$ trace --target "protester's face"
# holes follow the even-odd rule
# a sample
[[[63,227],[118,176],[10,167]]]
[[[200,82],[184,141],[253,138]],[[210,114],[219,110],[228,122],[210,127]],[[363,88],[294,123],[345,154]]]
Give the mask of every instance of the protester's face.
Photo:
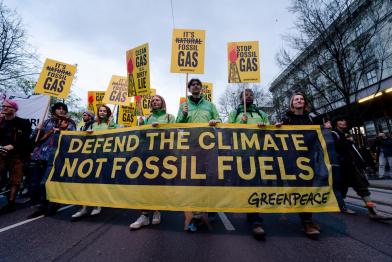
[[[82,116],[84,122],[88,122],[90,120],[90,116],[88,114],[84,113]]]
[[[197,81],[193,81],[190,86],[190,91],[192,95],[199,95],[201,92],[201,88],[202,88],[201,84]]]
[[[104,107],[100,107],[99,110],[98,114],[100,118],[107,118],[108,113],[106,108]]]
[[[305,100],[303,96],[301,95],[296,95],[293,97],[293,101],[292,103],[294,108],[297,109],[303,109],[305,106]]]
[[[55,114],[59,116],[65,116],[67,113],[66,109],[63,107],[61,106],[56,109],[55,110]]]
[[[153,98],[152,96],[151,105],[152,109],[161,109],[162,107],[162,101],[158,96],[154,96]]]
[[[252,104],[254,100],[254,96],[253,92],[249,91],[245,91],[245,100],[247,104]]]
[[[7,103],[3,103],[2,108],[2,109],[1,113],[5,115],[14,115],[16,113],[16,109],[11,106]]]
[[[345,120],[340,120],[336,122],[336,127],[341,130],[346,130],[347,128],[347,121]]]

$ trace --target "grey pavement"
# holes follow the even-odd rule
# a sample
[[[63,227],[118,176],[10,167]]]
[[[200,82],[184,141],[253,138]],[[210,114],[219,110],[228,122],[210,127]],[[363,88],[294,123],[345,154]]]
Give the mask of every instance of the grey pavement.
[[[369,182],[371,187],[382,188],[388,189],[392,189],[392,179],[388,179],[376,180],[370,179]]]
[[[194,234],[182,232],[183,216],[181,212],[163,212],[161,225],[150,226],[137,231],[129,231],[128,224],[137,218],[139,212],[131,210],[104,208],[102,214],[96,217],[90,217],[78,222],[70,222],[70,217],[78,208],[73,206],[51,217],[45,217],[0,233],[0,261],[392,261],[392,224],[371,221],[362,207],[353,205],[352,208],[357,211],[358,215],[348,215],[336,213],[320,213],[313,216],[322,229],[322,234],[317,240],[309,239],[301,230],[298,214],[263,214],[265,229],[267,233],[265,240],[257,241],[250,236],[245,214],[225,214],[236,230],[228,232],[220,219],[213,223],[213,230],[204,229]],[[0,229],[25,219],[32,209],[26,206],[20,206],[17,211],[0,217]]]

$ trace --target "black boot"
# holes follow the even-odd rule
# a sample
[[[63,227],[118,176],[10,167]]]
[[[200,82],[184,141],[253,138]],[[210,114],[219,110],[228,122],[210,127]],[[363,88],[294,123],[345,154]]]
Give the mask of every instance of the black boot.
[[[33,213],[28,216],[28,219],[30,219],[38,217],[42,215],[44,215],[48,213],[48,205],[46,204],[41,204]]]

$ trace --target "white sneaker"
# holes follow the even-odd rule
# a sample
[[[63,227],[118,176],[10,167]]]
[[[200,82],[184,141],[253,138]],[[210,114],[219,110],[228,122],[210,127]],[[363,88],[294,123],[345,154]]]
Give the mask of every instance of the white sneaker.
[[[82,207],[79,211],[72,215],[72,218],[79,218],[86,215],[87,213],[87,208],[86,206],[82,206]]]
[[[144,226],[146,226],[150,224],[149,218],[147,216],[143,215],[142,215],[133,223],[129,225],[130,229],[138,229]]]
[[[155,211],[153,214],[152,223],[153,225],[160,224],[161,220],[161,215],[159,211]]]
[[[93,216],[100,214],[101,210],[101,207],[94,207],[91,212],[90,215]]]

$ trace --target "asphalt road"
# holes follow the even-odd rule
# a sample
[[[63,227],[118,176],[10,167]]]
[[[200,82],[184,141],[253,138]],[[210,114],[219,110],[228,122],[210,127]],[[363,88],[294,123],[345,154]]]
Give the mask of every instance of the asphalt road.
[[[179,212],[162,212],[162,224],[148,227],[135,231],[130,231],[127,225],[138,217],[139,213],[133,210],[111,209],[105,207],[98,217],[90,217],[78,222],[71,222],[70,217],[78,208],[72,206],[51,217],[42,217],[32,221],[26,221],[26,217],[34,209],[21,205],[16,212],[0,216],[0,261],[357,261],[392,261],[392,224],[383,223],[372,221],[367,217],[364,209],[355,205],[349,206],[357,211],[358,215],[349,215],[333,213],[315,214],[315,221],[321,225],[322,233],[317,240],[307,238],[301,230],[297,214],[264,214],[264,225],[267,234],[265,240],[259,241],[250,236],[245,214],[226,213],[229,222],[225,225],[219,217],[212,225],[213,230],[203,229],[196,233],[186,233],[182,231],[183,215]],[[15,224],[23,221],[22,225]]]

